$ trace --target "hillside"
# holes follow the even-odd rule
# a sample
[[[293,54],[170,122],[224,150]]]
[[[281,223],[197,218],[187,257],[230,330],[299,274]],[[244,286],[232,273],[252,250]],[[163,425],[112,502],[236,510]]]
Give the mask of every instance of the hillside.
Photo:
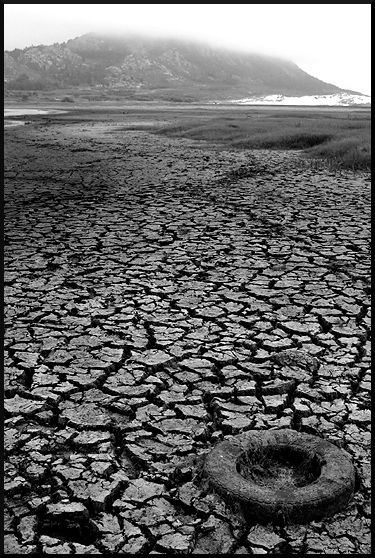
[[[264,55],[244,53],[217,49],[206,45],[171,39],[148,39],[137,37],[109,37],[90,33],[63,43],[46,46],[42,45],[4,52],[4,70],[5,90],[43,90],[71,88],[85,88],[113,92],[135,98],[178,98],[189,100],[223,99],[276,94],[300,96],[332,94],[342,92],[340,88],[312,77],[290,61]]]

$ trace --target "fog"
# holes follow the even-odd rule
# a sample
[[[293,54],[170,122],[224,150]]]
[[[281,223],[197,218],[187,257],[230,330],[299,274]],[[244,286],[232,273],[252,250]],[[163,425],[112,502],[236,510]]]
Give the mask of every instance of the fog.
[[[62,42],[91,31],[118,34],[132,33],[151,36],[195,40],[216,46],[249,52],[258,52],[290,59],[313,76],[343,88],[355,90],[365,94],[371,94],[370,56],[371,38],[370,4],[300,4],[267,5],[232,4],[9,4],[4,4],[4,45],[7,50],[34,45]]]

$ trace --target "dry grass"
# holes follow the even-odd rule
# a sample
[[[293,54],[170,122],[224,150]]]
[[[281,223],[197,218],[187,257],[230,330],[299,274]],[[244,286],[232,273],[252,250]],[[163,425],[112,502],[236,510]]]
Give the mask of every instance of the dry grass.
[[[236,114],[235,110],[230,110],[230,116],[215,116],[208,118],[192,118],[179,120],[176,124],[164,126],[158,129],[156,133],[174,137],[182,137],[228,145],[235,148],[258,149],[303,149],[307,156],[317,159],[324,159],[332,169],[368,170],[371,164],[370,135],[370,110],[357,111],[348,109],[330,110],[290,110],[281,109],[273,111],[259,109],[247,111],[243,109]]]
[[[291,448],[287,449],[273,448],[262,448],[242,455],[237,465],[237,470],[243,477],[252,481],[258,485],[277,490],[289,489],[295,486],[304,486],[313,482],[320,475],[320,466],[316,457],[305,455]]]
[[[338,138],[314,147],[308,153],[309,157],[326,159],[332,168],[348,168],[354,170],[370,170],[371,164],[371,156],[370,133],[368,138],[359,136],[355,137],[346,137]]]

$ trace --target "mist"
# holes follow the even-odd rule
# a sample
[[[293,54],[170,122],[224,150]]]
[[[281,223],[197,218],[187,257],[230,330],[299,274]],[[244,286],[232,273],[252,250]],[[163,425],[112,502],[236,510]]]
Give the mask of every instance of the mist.
[[[307,72],[318,78],[344,88],[360,91],[366,94],[371,94],[370,58],[371,35],[370,4],[324,5],[314,4],[292,5],[194,4],[93,4],[89,7],[85,4],[5,4],[4,46],[6,50],[34,45],[63,42],[86,33],[93,32],[109,34],[116,36],[128,34],[158,38],[162,37],[201,42],[211,46],[239,51],[260,53],[290,60]]]

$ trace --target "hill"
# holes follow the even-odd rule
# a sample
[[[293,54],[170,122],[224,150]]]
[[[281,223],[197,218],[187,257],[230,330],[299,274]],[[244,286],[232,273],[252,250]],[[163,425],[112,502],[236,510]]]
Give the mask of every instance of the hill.
[[[220,49],[201,44],[171,39],[154,39],[130,36],[122,37],[112,37],[90,33],[61,44],[35,46],[4,52],[4,70],[5,90],[43,90],[81,88],[117,93],[129,98],[148,98],[178,100],[197,100],[224,99],[276,94],[294,96],[336,94],[344,90],[309,75],[292,62],[279,58],[258,54],[238,52]]]

